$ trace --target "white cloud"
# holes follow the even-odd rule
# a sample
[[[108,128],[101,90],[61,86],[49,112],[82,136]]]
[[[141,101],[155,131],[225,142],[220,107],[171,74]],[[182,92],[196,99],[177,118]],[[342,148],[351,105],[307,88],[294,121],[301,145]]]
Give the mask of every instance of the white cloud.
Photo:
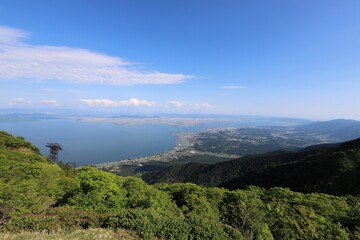
[[[195,103],[197,104],[193,104],[192,107],[194,110],[200,110],[202,109],[209,110],[210,106],[211,108],[210,104],[206,103]]]
[[[209,110],[212,106],[206,103],[194,103],[192,104],[186,103],[179,101],[171,101],[167,103],[164,104],[160,103],[156,103],[153,101],[141,99],[133,98],[131,98],[127,100],[116,101],[108,99],[80,99],[79,101],[91,107],[155,107],[169,109],[193,110]]]
[[[3,26],[0,26],[0,44],[3,45],[17,45],[21,43],[21,40],[26,38],[30,35],[28,33],[22,30],[11,28]]]
[[[29,101],[21,97],[17,98],[15,98],[11,100],[8,104],[11,106],[22,105],[29,105],[33,104]]]
[[[186,110],[209,110],[210,106],[211,108],[210,104],[206,103],[198,103],[190,104],[179,101],[170,101],[164,106],[167,108],[174,108]]]
[[[86,49],[57,46],[31,45],[24,42],[24,39],[28,38],[29,34],[23,30],[0,26],[0,79],[12,79],[23,78],[43,80],[61,80],[76,83],[96,83],[116,85],[157,84],[173,84],[182,82],[186,80],[196,78],[192,75],[164,73],[152,70],[144,70],[143,67],[118,57],[111,56]]]
[[[87,105],[92,107],[96,106],[105,107],[114,107],[131,106],[138,107],[142,106],[149,107],[155,106],[157,104],[153,101],[151,101],[143,100],[135,98],[128,99],[130,100],[115,101],[107,99],[80,99],[80,102],[86,103]]]
[[[45,100],[41,100],[41,103],[45,104],[49,104],[55,106],[59,106],[59,104],[57,100],[51,99],[43,99]]]
[[[237,86],[233,85],[235,86],[223,86],[220,88],[227,89],[243,89],[247,87],[242,86]]]
[[[167,104],[169,105],[179,109],[186,109],[187,107],[188,106],[184,103],[179,101],[171,101]]]

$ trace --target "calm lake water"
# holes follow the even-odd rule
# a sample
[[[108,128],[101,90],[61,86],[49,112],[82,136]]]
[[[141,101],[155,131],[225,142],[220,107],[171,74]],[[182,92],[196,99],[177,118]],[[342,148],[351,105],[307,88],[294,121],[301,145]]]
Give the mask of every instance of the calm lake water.
[[[49,149],[45,147],[46,143],[50,143],[54,142],[59,143],[63,146],[63,150],[59,154],[59,160],[66,162],[76,161],[77,166],[115,161],[124,159],[142,157],[157,154],[161,152],[170,150],[176,145],[176,138],[175,133],[180,132],[189,132],[200,131],[212,127],[249,126],[269,126],[282,125],[287,123],[287,121],[274,119],[258,118],[260,119],[248,119],[247,121],[231,122],[218,122],[189,127],[157,125],[155,124],[117,125],[112,123],[92,123],[69,120],[45,120],[23,121],[12,122],[0,121],[0,129],[8,132],[14,135],[23,137],[38,147],[43,155],[47,156],[49,153]]]
[[[63,146],[63,150],[59,154],[59,160],[65,162],[76,161],[77,166],[114,161],[151,155],[170,150],[176,145],[176,137],[174,133],[179,132],[198,131],[204,129],[206,126],[185,127],[169,126],[149,124],[139,125],[118,125],[111,123],[90,123],[67,120],[38,120],[40,121],[18,122],[0,122],[0,129],[17,136],[21,136],[35,145],[40,149],[42,154],[47,156],[50,149],[45,147],[46,143],[57,142]]]

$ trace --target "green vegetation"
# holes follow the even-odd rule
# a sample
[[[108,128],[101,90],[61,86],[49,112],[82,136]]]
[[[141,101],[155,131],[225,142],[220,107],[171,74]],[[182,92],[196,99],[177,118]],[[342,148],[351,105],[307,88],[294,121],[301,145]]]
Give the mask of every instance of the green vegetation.
[[[151,185],[136,177],[122,177],[90,167],[84,167],[78,170],[76,177],[66,177],[62,169],[39,155],[36,148],[22,139],[13,137],[1,131],[0,136],[1,162],[0,207],[3,220],[0,224],[0,238],[6,236],[9,240],[21,235],[25,240],[27,235],[39,236],[67,239],[75,238],[82,239],[95,239],[100,227],[111,237],[123,232],[128,238],[155,239],[281,239],[360,239],[360,196],[337,196],[315,193],[309,194],[297,193],[285,188],[272,188],[267,190],[259,187],[250,187],[240,190],[228,190],[220,188],[209,188],[189,183],[162,183]]]
[[[37,148],[20,137],[16,138],[4,132],[0,132],[0,223],[18,214],[41,212],[53,205],[64,196],[78,187],[78,182],[74,179],[66,177],[62,169],[54,164],[50,164],[46,158],[40,155]]]
[[[225,162],[209,165],[211,164],[204,164],[193,162],[186,164],[179,164],[171,166],[158,172],[144,174],[143,178],[149,183],[164,182],[191,182],[207,186],[219,186],[233,179],[253,171],[260,171],[267,168],[300,160],[305,154],[298,154],[290,152],[279,151],[277,152],[273,152],[262,155],[248,156]]]
[[[227,157],[220,157],[212,155],[204,154],[194,154],[187,156],[181,156],[171,159],[171,158],[166,161],[154,161],[156,160],[142,162],[137,164],[133,163],[127,164],[120,164],[116,167],[112,166],[96,166],[97,168],[102,170],[111,172],[116,174],[120,176],[132,176],[137,174],[141,174],[141,175],[145,174],[152,173],[165,169],[176,164],[183,164],[191,162],[199,163],[210,164],[228,161],[231,159]]]
[[[267,169],[257,173],[253,172],[234,179],[223,185],[228,188],[240,188],[249,184],[266,187],[278,186],[281,187],[288,187],[295,191],[308,192],[322,192],[337,195],[351,194],[356,195],[360,195],[360,139],[356,139],[342,144],[336,148],[327,150],[323,152],[310,154],[300,161],[289,164]]]
[[[285,187],[297,191],[308,193],[315,192],[319,192],[337,195],[351,194],[356,195],[360,195],[360,139],[339,144],[326,144],[308,147],[299,151],[292,152],[282,151],[272,152],[264,154],[251,156],[247,156],[230,161],[211,165],[207,164],[191,163],[183,165],[175,165],[155,173],[151,173],[144,175],[144,179],[149,183],[164,182],[191,182],[207,186],[211,186],[224,187],[228,189],[238,189],[243,188],[248,185],[253,185],[265,187]]]

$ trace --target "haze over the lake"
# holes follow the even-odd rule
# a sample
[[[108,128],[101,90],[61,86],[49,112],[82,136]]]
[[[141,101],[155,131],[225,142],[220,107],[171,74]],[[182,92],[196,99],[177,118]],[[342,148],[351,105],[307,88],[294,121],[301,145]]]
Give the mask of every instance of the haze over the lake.
[[[117,1],[58,1],[36,0],[31,1],[3,0],[0,5],[0,108],[51,112],[63,109],[129,114],[175,113],[238,114],[270,116],[282,116],[324,120],[335,118],[347,118],[360,119],[360,1],[354,0],[338,1],[332,0],[306,1],[220,1],[216,0],[204,1],[127,0]]]

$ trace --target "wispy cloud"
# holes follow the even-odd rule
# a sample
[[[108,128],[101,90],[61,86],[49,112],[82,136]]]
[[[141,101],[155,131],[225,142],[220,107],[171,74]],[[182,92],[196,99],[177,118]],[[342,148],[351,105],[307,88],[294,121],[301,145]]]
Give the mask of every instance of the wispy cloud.
[[[86,49],[61,46],[56,46],[34,45],[28,44],[24,41],[29,37],[29,33],[19,29],[0,26],[0,79],[11,79],[24,78],[42,80],[61,80],[76,83],[87,83],[91,84],[95,83],[117,85],[156,84],[173,84],[182,82],[186,80],[196,78],[192,75],[164,73],[154,70],[144,70],[143,66],[128,61],[119,57],[111,56]]]
[[[3,26],[0,26],[0,44],[9,45],[18,45],[22,43],[20,42],[24,39],[28,38],[30,34],[27,32],[19,29],[11,28]]]
[[[188,106],[184,103],[179,101],[170,101],[170,103],[169,101],[165,107],[171,107],[169,106],[174,107],[180,109],[184,109]]]
[[[45,99],[40,101],[42,102],[40,103],[52,105],[55,106],[59,106],[59,104],[57,100],[51,99]]]
[[[129,98],[131,99],[125,100],[116,101],[108,99],[80,99],[79,101],[85,104],[90,107],[155,107],[167,109],[193,110],[209,110],[211,107],[211,105],[207,103],[186,103],[179,101],[170,101],[166,103],[157,103],[153,101],[149,100],[133,98]]]
[[[11,100],[8,104],[11,106],[22,105],[32,105],[32,103],[24,98],[20,97],[19,98],[15,98]]]
[[[225,89],[243,89],[247,87],[234,85],[232,86],[223,86],[220,88]]]
[[[80,102],[82,102],[86,104],[91,107],[99,106],[102,107],[116,107],[129,106],[138,107],[142,106],[149,107],[155,106],[157,104],[153,101],[143,100],[135,98],[128,99],[130,100],[115,101],[107,99],[80,99]]]
[[[47,88],[42,88],[44,89],[40,89],[40,91],[51,93],[55,93],[68,94],[79,94],[84,92],[76,89],[63,89]]]
[[[194,103],[192,104],[186,103],[179,101],[171,101],[166,104],[165,105],[166,108],[173,108],[187,110],[209,110],[210,106],[211,108],[210,104],[206,103]]]

